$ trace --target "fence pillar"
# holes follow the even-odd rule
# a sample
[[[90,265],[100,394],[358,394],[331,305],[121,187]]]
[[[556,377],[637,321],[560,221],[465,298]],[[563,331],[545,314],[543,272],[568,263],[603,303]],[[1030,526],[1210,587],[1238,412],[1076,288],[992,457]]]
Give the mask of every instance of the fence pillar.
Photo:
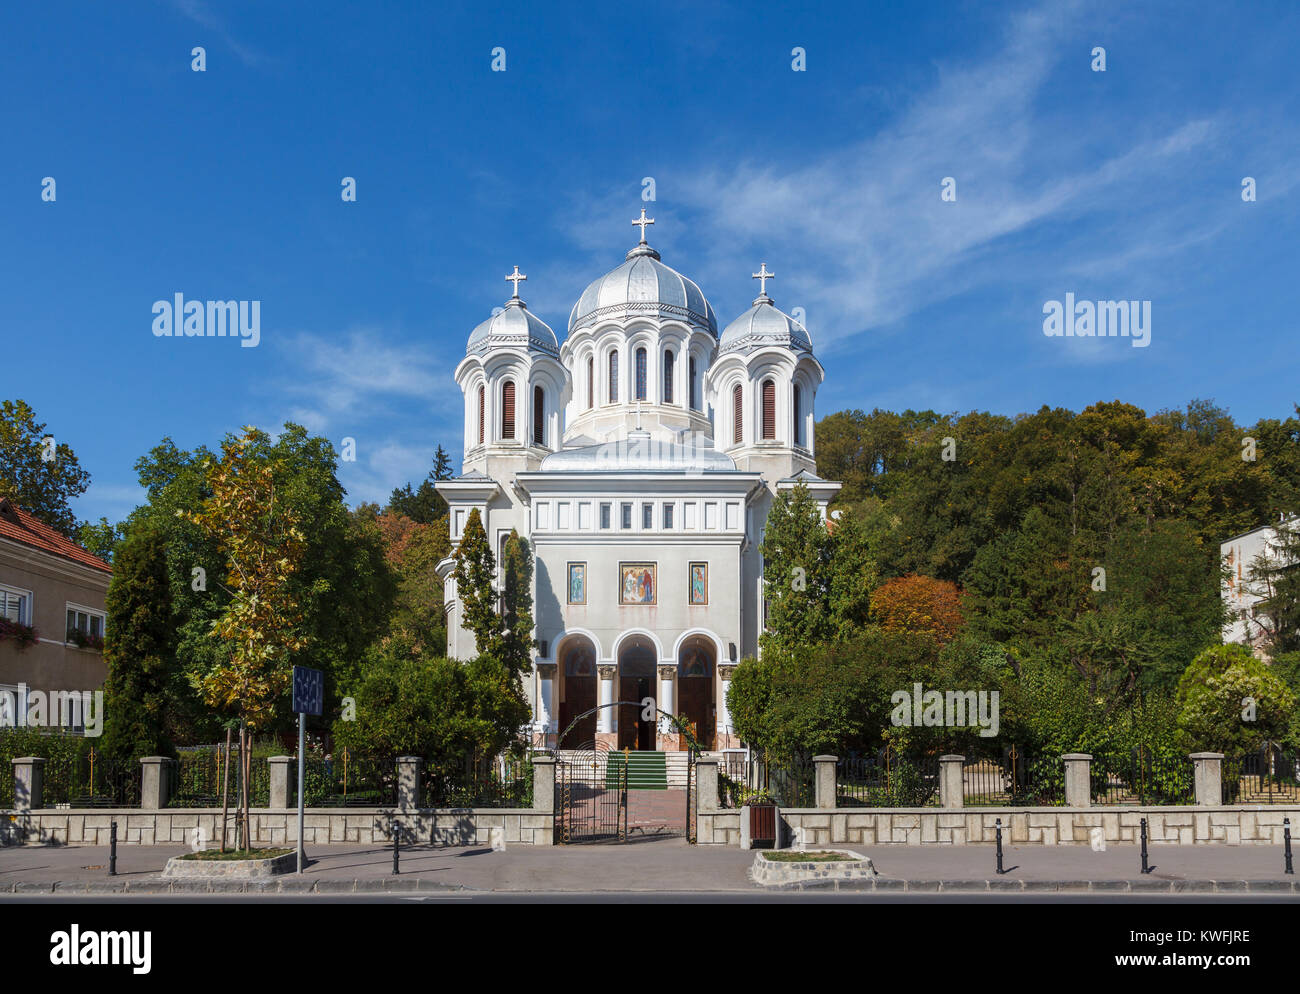
[[[553,816],[555,810],[556,757],[550,755],[534,754],[532,758],[533,770],[533,792],[532,811]]]
[[[710,757],[701,757],[696,762],[696,769],[697,813],[714,813],[720,810],[719,796],[718,759]]]
[[[939,784],[940,806],[946,809],[962,809],[964,804],[963,765],[966,757],[956,754],[946,754],[939,757],[940,769]]]
[[[397,758],[397,803],[400,808],[420,808],[421,796],[423,758],[416,756],[402,756]]]
[[[157,810],[165,808],[171,797],[172,793],[174,762],[165,756],[140,757],[142,769],[140,805],[142,809]]]
[[[1066,806],[1080,808],[1091,807],[1090,765],[1093,757],[1089,754],[1071,753],[1061,756],[1064,763],[1064,801]]]
[[[1194,780],[1195,804],[1199,806],[1218,806],[1222,804],[1222,761],[1225,754],[1214,752],[1190,753],[1190,757],[1194,763]]]
[[[28,810],[43,808],[43,770],[47,760],[42,757],[17,757],[13,759],[14,785],[13,809],[18,810]]]
[[[836,768],[838,760],[835,755],[819,755],[813,757],[815,774],[814,779],[814,806],[818,809],[835,809],[837,805],[837,789]]]
[[[294,788],[297,769],[297,758],[290,756],[273,756],[268,759],[270,773],[269,796],[269,808],[274,809],[296,809],[296,794]]]

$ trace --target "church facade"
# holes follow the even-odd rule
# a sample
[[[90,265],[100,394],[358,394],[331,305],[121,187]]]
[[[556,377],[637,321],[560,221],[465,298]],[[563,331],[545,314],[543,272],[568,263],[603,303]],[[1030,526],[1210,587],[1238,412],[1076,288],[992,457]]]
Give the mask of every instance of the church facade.
[[[764,607],[760,542],[769,507],[778,492],[804,482],[824,514],[840,485],[815,475],[815,398],[825,376],[804,326],[777,308],[766,287],[773,275],[760,266],[760,292],[750,308],[720,331],[712,308],[696,283],[666,265],[645,238],[650,219],[641,210],[641,240],[618,267],[588,285],[571,309],[564,343],[521,299],[519,267],[509,277],[515,292],[496,313],[473,330],[454,378],[464,397],[464,462],[461,476],[437,484],[448,503],[453,550],[473,509],[478,509],[498,562],[512,528],[527,539],[534,558],[535,660],[526,684],[533,709],[532,742],[542,748],[687,749],[665,715],[684,717],[703,749],[738,747],[726,706],[728,682],[740,658],[757,654]],[[445,586],[449,656],[466,660],[475,654],[474,636],[464,628],[450,557],[437,567]]]

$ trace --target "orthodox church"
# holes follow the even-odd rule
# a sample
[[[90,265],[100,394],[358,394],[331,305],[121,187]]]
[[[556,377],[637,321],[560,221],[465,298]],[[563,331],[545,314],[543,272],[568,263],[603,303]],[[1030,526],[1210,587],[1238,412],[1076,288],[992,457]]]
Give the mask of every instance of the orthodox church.
[[[775,274],[760,266],[758,298],[719,333],[715,312],[697,284],[665,264],[645,236],[652,219],[641,209],[640,240],[619,266],[586,287],[571,310],[564,343],[521,299],[519,267],[508,277],[515,290],[502,308],[472,331],[454,377],[464,397],[464,462],[462,475],[436,485],[449,506],[452,548],[460,541],[471,510],[477,507],[498,562],[512,528],[528,540],[534,559],[535,666],[526,681],[533,709],[532,740],[537,747],[680,750],[687,748],[663,714],[685,717],[705,750],[738,747],[725,704],[729,681],[740,658],[757,654],[765,603],[759,545],[774,495],[803,481],[823,512],[841,485],[816,476],[814,428],[816,393],[825,376],[806,328],[778,308],[766,287]],[[475,654],[474,636],[464,628],[450,557],[437,566],[445,587],[449,656],[466,660]]]

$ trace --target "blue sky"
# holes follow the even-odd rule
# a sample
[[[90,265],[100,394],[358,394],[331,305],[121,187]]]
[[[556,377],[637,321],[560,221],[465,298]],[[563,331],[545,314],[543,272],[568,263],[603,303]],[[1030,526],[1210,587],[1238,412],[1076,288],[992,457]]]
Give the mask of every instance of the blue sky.
[[[439,441],[460,459],[460,399],[451,376],[470,330],[510,295],[504,275],[520,265],[528,305],[563,335],[571,303],[635,243],[643,176],[656,179],[650,238],[668,263],[698,281],[724,324],[749,306],[760,261],[778,274],[769,290],[785,311],[801,306],[827,374],[817,413],[849,407],[1016,413],[1120,398],[1152,411],[1212,397],[1244,422],[1289,415],[1300,396],[1296,316],[1300,110],[1295,64],[1300,12],[1294,3],[842,4],[478,5],[158,1],[12,7],[0,45],[0,269],[5,287],[0,397],[24,397],[95,478],[77,513],[120,520],[141,497],[131,465],[165,435],[190,448],[249,422],[270,429],[291,418],[332,439],[356,438],[357,461],[340,467],[352,500],[382,500],[393,486],[424,476]],[[1081,299],[1151,300],[1152,345],[1044,337],[1043,304],[1069,292]],[[151,304],[181,292],[189,299],[261,300],[261,344],[153,336]],[[340,200],[341,177],[357,178],[358,202]],[[193,46],[206,47],[207,72],[190,71]],[[55,177],[57,201],[41,202],[41,180]],[[506,49],[506,72],[490,71],[493,47]],[[1091,71],[1093,47],[1106,48],[1106,72]],[[941,202],[940,183],[953,176],[958,200]],[[1241,200],[1244,176],[1256,179],[1257,202]],[[791,71],[793,47],[805,48],[807,71]]]

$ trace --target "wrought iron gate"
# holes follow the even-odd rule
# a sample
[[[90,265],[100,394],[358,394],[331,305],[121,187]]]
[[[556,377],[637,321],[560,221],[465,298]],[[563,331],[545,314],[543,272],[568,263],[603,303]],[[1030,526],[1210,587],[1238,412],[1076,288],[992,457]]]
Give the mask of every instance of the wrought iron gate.
[[[555,812],[556,842],[562,844],[590,842],[625,841],[627,837],[627,768],[626,764],[611,766],[608,761],[608,751],[597,749],[594,742],[557,759]]]

